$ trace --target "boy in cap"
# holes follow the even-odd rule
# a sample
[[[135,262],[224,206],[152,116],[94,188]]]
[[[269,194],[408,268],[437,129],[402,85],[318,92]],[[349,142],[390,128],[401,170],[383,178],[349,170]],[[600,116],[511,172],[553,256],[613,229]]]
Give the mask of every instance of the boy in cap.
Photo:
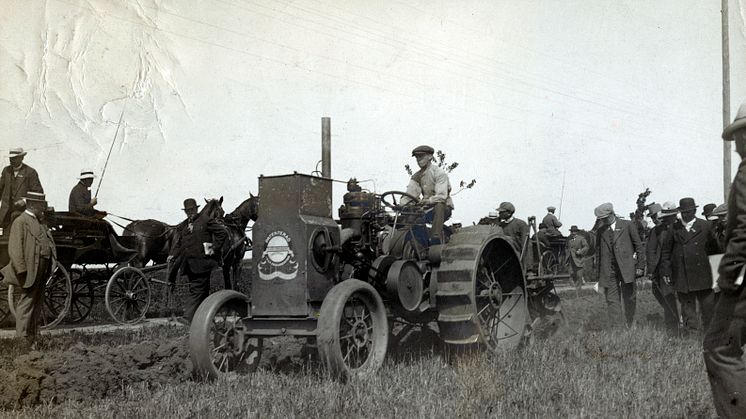
[[[618,325],[625,320],[628,328],[633,324],[636,307],[636,295],[635,284],[636,278],[643,277],[643,247],[637,230],[630,221],[618,219],[615,214],[612,203],[605,203],[595,208],[594,213],[597,219],[596,223],[591,230],[591,249],[597,254],[597,275],[599,287],[603,287],[607,305],[609,325]],[[624,317],[621,309],[620,300],[623,301]]]
[[[675,292],[671,286],[663,280],[660,274],[660,267],[662,248],[663,243],[670,231],[677,218],[678,209],[674,203],[669,201],[658,208],[650,207],[651,217],[656,225],[651,229],[646,246],[646,259],[648,271],[652,284],[652,291],[653,295],[662,307],[664,312],[664,323],[667,329],[671,333],[678,332],[679,320],[679,314],[677,305]]]
[[[706,330],[709,325],[713,310],[714,298],[712,291],[713,278],[708,256],[718,252],[718,245],[711,222],[696,217],[697,206],[694,199],[688,196],[679,200],[680,221],[674,224],[663,243],[661,256],[660,273],[665,282],[672,285],[680,302],[684,333]],[[696,313],[699,304],[699,317]]]
[[[548,212],[543,218],[542,223],[546,225],[547,229],[547,234],[551,236],[562,236],[561,232],[557,229],[563,225],[554,214],[556,209],[553,205],[546,208]]]
[[[497,208],[499,221],[500,219],[499,225],[502,229],[504,234],[513,240],[513,244],[516,249],[518,254],[522,256],[522,250],[525,242],[529,235],[529,228],[526,222],[520,219],[514,218],[513,215],[515,211],[515,208],[513,204],[509,202],[502,202]]]
[[[27,343],[31,344],[38,333],[38,329],[43,306],[45,285],[56,256],[55,244],[47,226],[42,222],[44,212],[47,207],[44,194],[29,191],[25,196],[26,210],[15,219],[11,228],[8,245],[9,263],[2,270],[5,283],[16,285],[19,295],[16,304],[16,336],[27,338]]]
[[[21,148],[15,148],[10,150],[8,157],[11,164],[3,169],[0,178],[0,228],[5,228],[11,225],[14,218],[22,213],[24,209],[24,198],[28,192],[44,193],[43,189],[36,170],[23,163],[24,157],[27,153]]]
[[[715,408],[719,416],[725,418],[746,418],[746,367],[742,359],[744,353],[742,348],[746,341],[746,288],[743,284],[744,267],[746,266],[746,102],[740,106],[734,121],[724,130],[723,139],[727,141],[735,141],[735,149],[742,159],[730,190],[727,213],[728,220],[725,235],[725,251],[718,269],[719,276],[717,280],[718,295],[710,327],[705,336],[703,345],[705,363],[712,391]]]
[[[584,260],[590,249],[590,247],[587,241],[583,236],[578,234],[579,228],[574,224],[570,229],[570,235],[566,242],[566,250],[569,256],[569,260],[571,269],[571,279],[576,286],[579,286],[585,283],[583,276]]]
[[[410,195],[419,199],[418,203],[423,205],[425,210],[422,222],[433,224],[430,233],[429,244],[443,244],[443,226],[445,221],[449,219],[454,208],[450,195],[451,187],[447,173],[442,169],[433,163],[434,148],[426,145],[416,147],[412,151],[412,155],[416,160],[420,170],[413,174],[405,192]],[[424,245],[428,243],[427,234],[420,225],[416,225],[414,229],[415,237]],[[410,198],[404,196],[400,203],[404,206],[412,203]]]

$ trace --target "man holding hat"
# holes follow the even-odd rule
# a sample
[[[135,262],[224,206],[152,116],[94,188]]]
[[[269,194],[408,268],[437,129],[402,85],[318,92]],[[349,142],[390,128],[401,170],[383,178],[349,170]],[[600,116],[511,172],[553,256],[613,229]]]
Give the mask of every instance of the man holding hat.
[[[547,229],[547,234],[550,236],[562,236],[561,232],[557,229],[563,225],[554,214],[556,209],[553,205],[546,208],[548,212],[543,218],[542,223],[546,225]]]
[[[0,228],[6,228],[11,225],[13,219],[23,212],[25,204],[23,199],[28,192],[44,193],[44,192],[37,173],[33,168],[23,163],[24,157],[27,153],[21,148],[15,148],[10,150],[8,157],[11,165],[5,167],[0,175]]]
[[[445,171],[433,163],[434,148],[426,145],[416,147],[412,150],[412,154],[421,170],[413,174],[406,190],[407,194],[419,199],[419,203],[424,206],[425,212],[422,222],[432,224],[429,241],[430,244],[443,244],[443,223],[450,218],[454,206],[450,195],[451,187],[448,175]],[[416,228],[414,232],[419,241],[425,241],[426,233],[421,229]],[[410,198],[404,197],[400,200],[402,205],[406,205],[412,202]]]
[[[226,228],[213,219],[199,216],[198,207],[195,199],[189,198],[184,201],[184,209],[188,218],[175,227],[175,234],[168,260],[172,263],[169,280],[179,271],[189,278],[189,294],[186,299],[184,315],[187,322],[191,321],[199,305],[209,296],[210,284],[210,278],[212,270],[217,267],[222,259],[221,250],[227,237]],[[211,248],[206,243],[212,243]]]
[[[643,247],[637,230],[630,221],[618,219],[615,214],[612,203],[604,203],[593,210],[597,220],[591,231],[591,249],[596,253],[598,262],[597,269],[598,285],[603,288],[608,311],[609,325],[617,325],[625,318],[628,328],[633,323],[636,307],[635,279],[643,276]],[[620,295],[624,309],[624,318],[621,312]]]
[[[662,279],[660,272],[662,249],[662,245],[670,231],[677,218],[678,209],[673,202],[666,202],[661,206],[654,203],[649,209],[651,218],[656,225],[650,230],[646,247],[646,259],[649,277],[652,283],[652,291],[653,295],[662,307],[664,312],[664,323],[669,332],[673,333],[678,331],[679,320],[679,316],[675,293],[672,287]]]
[[[580,286],[585,282],[583,278],[584,259],[590,250],[590,247],[587,241],[583,236],[578,234],[579,230],[577,226],[573,225],[570,229],[570,235],[566,242],[566,250],[569,255],[569,259],[571,270],[571,279],[576,286]]]
[[[69,212],[87,216],[105,216],[107,213],[98,211],[94,208],[97,203],[97,199],[91,197],[91,193],[90,188],[95,177],[94,172],[89,169],[84,169],[80,171],[79,181],[72,189],[69,196]]]
[[[746,341],[746,288],[743,284],[744,268],[746,264],[746,102],[740,106],[734,121],[724,130],[723,139],[727,141],[735,141],[735,149],[742,159],[730,190],[727,213],[727,228],[725,234],[725,250],[718,269],[719,276],[716,284],[719,290],[712,320],[704,339],[704,358],[712,391],[714,403],[718,416],[725,418],[746,418],[746,367],[741,359],[744,353],[742,348]]]
[[[26,210],[15,219],[11,227],[8,245],[9,264],[2,268],[4,282],[16,286],[19,294],[16,304],[16,336],[28,338],[29,343],[33,342],[37,333],[44,300],[45,285],[56,256],[55,245],[48,227],[42,221],[44,212],[47,207],[44,194],[28,191],[25,197]]]
[[[696,217],[697,206],[693,198],[687,197],[679,200],[680,221],[674,224],[663,243],[661,256],[660,273],[664,281],[672,285],[677,294],[681,307],[681,312],[683,323],[683,332],[688,333],[698,330],[705,331],[709,325],[713,310],[714,298],[712,291],[713,278],[708,255],[718,253],[717,240],[711,223]],[[697,315],[697,304],[700,309],[700,320]]]
[[[497,209],[499,221],[500,219],[499,225],[503,231],[503,234],[511,238],[518,254],[522,254],[522,250],[525,242],[529,235],[529,228],[526,222],[520,219],[514,218],[513,215],[515,211],[515,208],[513,204],[509,202],[501,202]]]

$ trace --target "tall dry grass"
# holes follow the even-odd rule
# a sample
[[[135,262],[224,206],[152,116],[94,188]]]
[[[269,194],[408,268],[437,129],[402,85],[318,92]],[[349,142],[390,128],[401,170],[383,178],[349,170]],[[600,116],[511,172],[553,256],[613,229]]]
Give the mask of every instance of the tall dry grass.
[[[490,356],[479,353],[448,360],[437,346],[429,345],[429,334],[415,334],[409,338],[410,346],[420,349],[395,353],[376,376],[343,384],[328,379],[313,362],[296,369],[274,369],[267,367],[250,376],[226,378],[214,383],[187,382],[174,386],[124,387],[120,396],[111,399],[43,406],[4,414],[16,417],[192,418],[239,417],[282,418],[295,417],[578,417],[714,417],[701,354],[701,343],[695,338],[670,337],[658,328],[654,314],[658,309],[647,289],[640,292],[637,325],[631,329],[599,330],[597,319],[603,314],[603,304],[596,294],[566,295],[563,302],[568,324],[550,339],[536,341],[523,349]],[[277,347],[284,341],[272,341]]]

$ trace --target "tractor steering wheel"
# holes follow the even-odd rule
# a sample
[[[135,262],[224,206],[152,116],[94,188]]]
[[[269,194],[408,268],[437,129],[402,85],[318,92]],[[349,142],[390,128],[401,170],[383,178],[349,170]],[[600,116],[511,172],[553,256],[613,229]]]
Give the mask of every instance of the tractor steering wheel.
[[[382,204],[386,207],[396,211],[401,211],[401,206],[398,201],[405,197],[411,200],[411,202],[416,204],[420,200],[409,193],[398,191],[389,191],[380,195],[380,199]],[[392,201],[390,203],[386,198],[390,196]],[[395,198],[399,195],[399,199]]]

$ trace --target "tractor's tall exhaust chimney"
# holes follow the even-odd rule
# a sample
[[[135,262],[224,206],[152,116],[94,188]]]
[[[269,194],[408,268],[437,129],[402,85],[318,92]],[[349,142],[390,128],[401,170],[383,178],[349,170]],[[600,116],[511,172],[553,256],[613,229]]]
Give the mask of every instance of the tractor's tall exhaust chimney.
[[[321,173],[323,178],[331,178],[331,122],[330,117],[322,117],[322,168]]]

